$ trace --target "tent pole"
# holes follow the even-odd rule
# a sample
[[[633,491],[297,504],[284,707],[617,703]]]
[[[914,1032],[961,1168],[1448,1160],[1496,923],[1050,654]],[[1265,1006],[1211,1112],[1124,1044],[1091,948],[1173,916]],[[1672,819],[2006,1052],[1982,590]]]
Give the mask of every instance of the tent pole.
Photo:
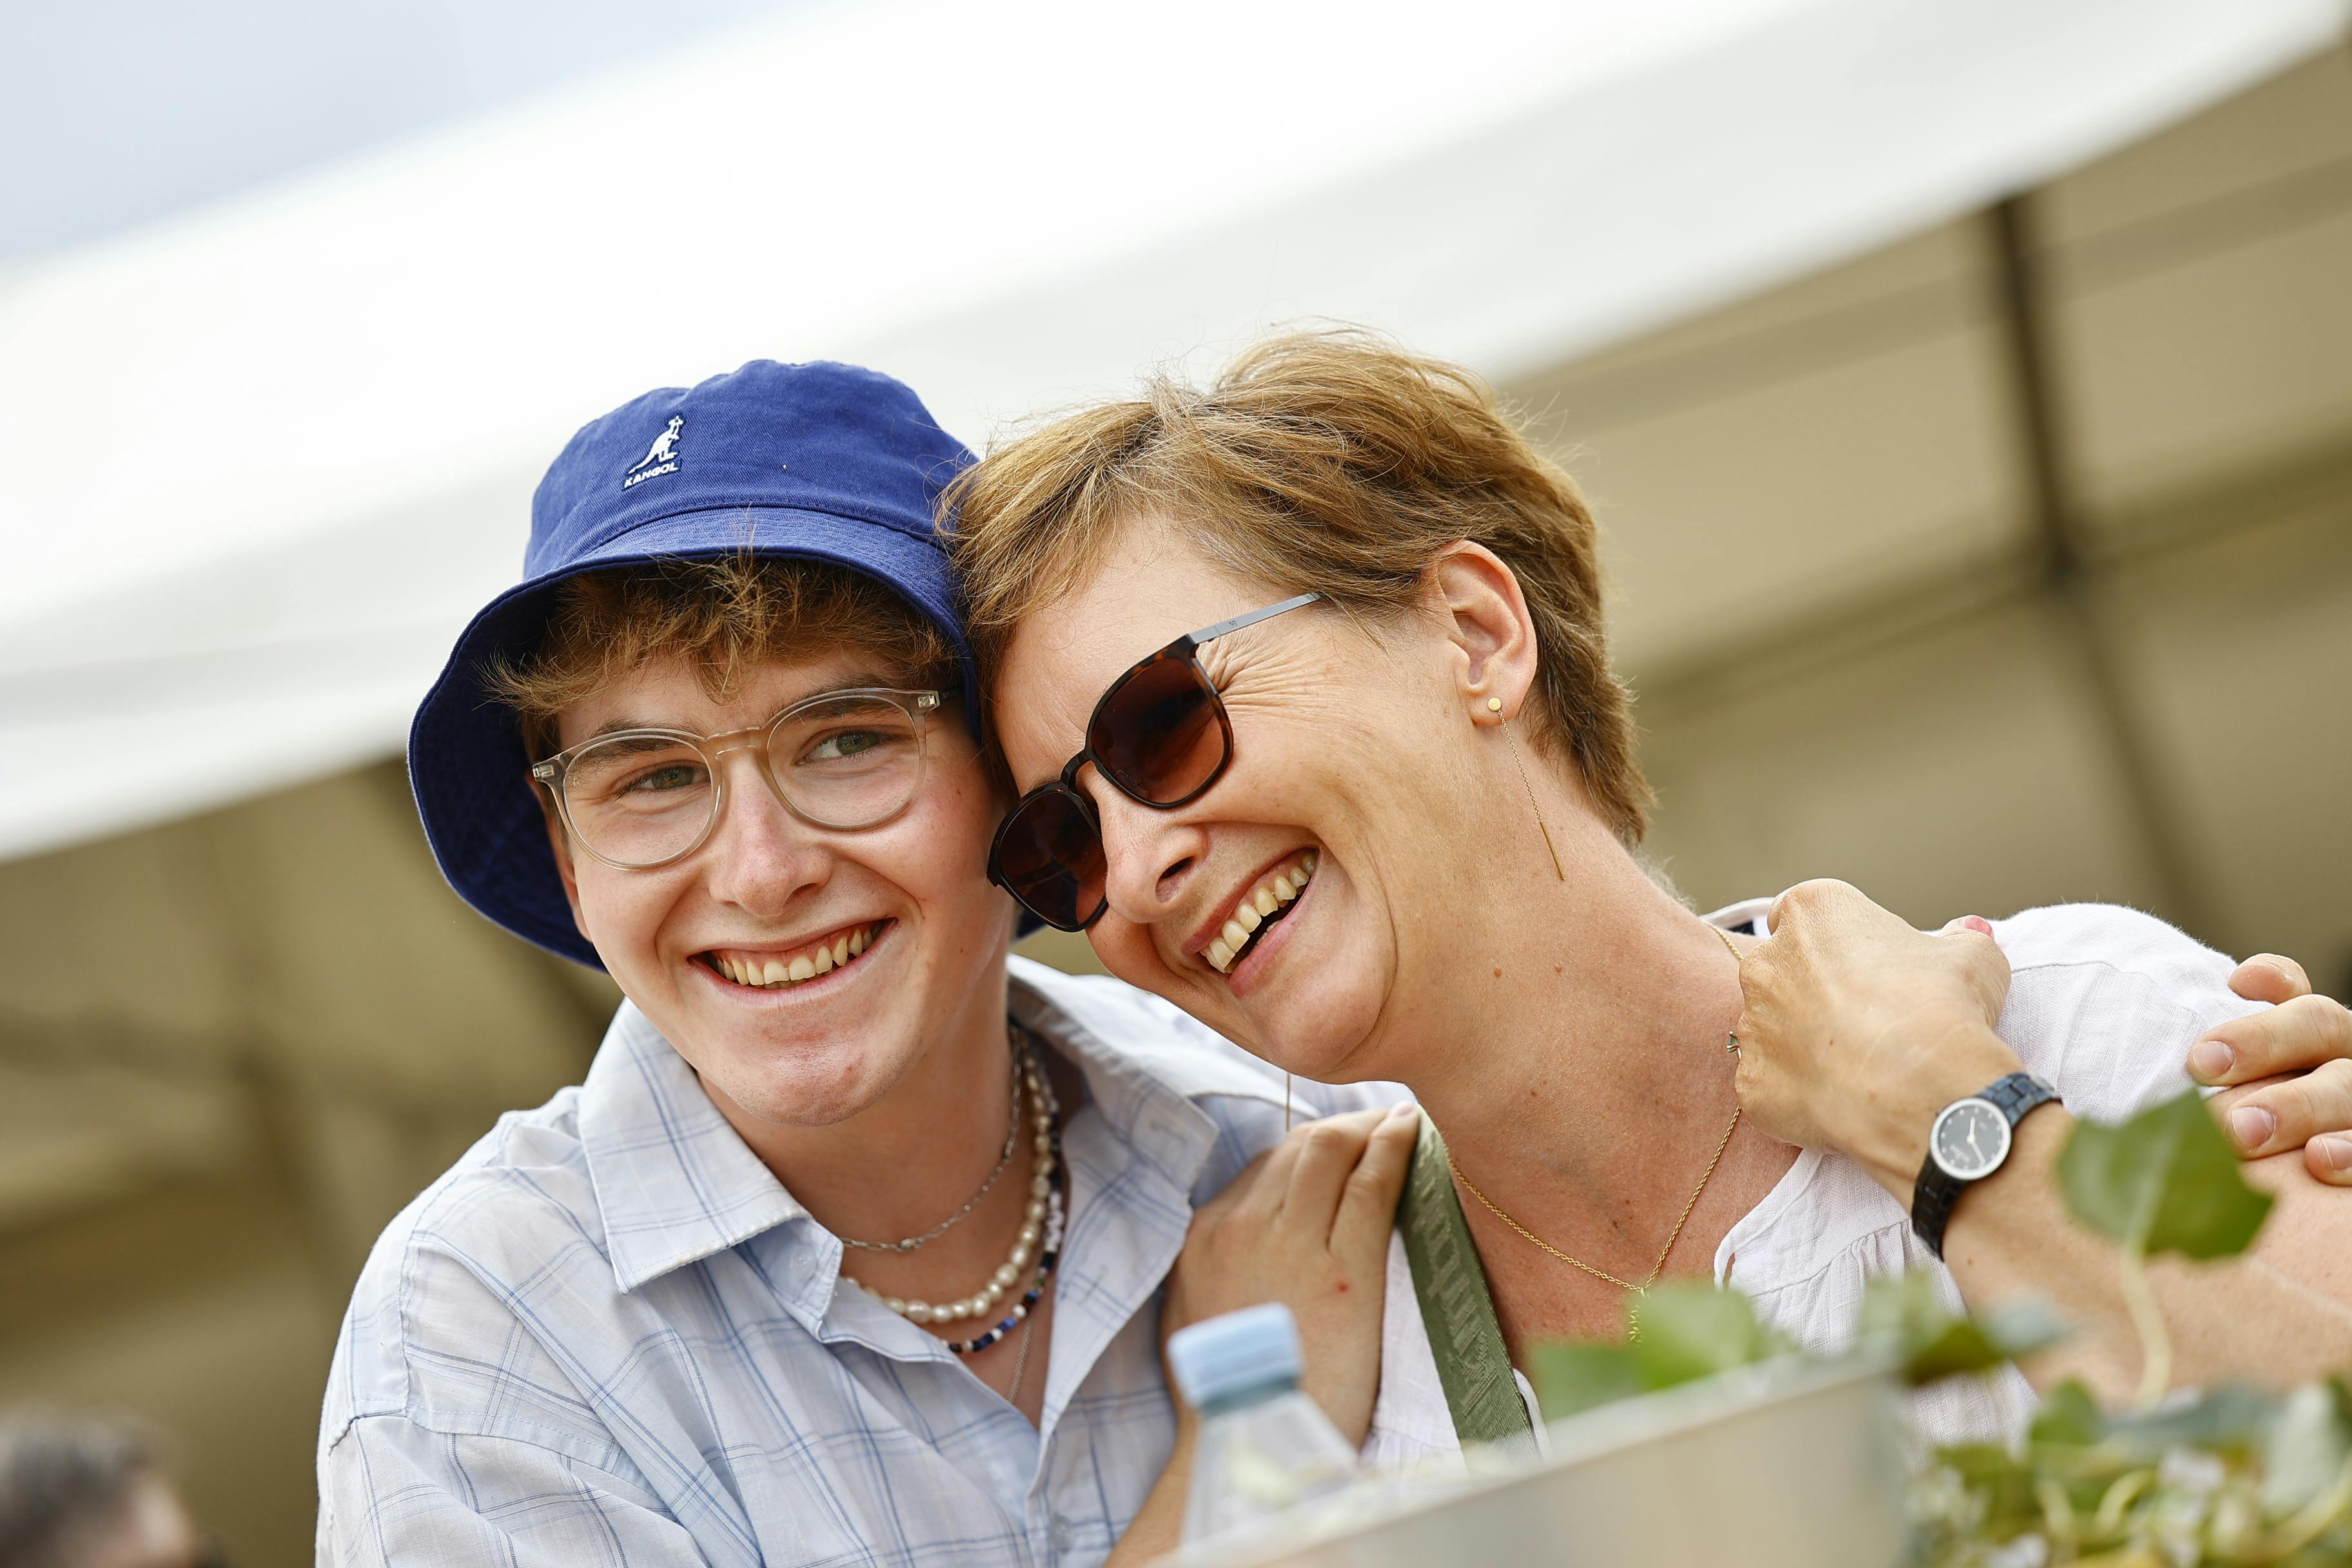
[[[2073,464],[2056,377],[2045,252],[2036,245],[2032,197],[2018,194],[1986,211],[1995,263],[1995,313],[2015,416],[2030,543],[2049,621],[2072,660],[2089,703],[2107,760],[2118,777],[2129,822],[2165,907],[2159,912],[2202,940],[2216,942],[2211,904],[2191,863],[2181,807],[2134,693],[2115,625],[2113,568],[2090,529],[2072,485]]]

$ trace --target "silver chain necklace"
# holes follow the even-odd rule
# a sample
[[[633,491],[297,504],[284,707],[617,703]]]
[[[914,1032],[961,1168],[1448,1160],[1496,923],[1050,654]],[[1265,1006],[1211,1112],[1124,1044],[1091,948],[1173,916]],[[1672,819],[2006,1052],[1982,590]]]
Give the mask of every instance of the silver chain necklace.
[[[845,1247],[880,1252],[909,1253],[940,1237],[967,1216],[988,1194],[1007,1169],[1016,1149],[1021,1124],[1022,1095],[1022,1053],[1008,1022],[1007,1041],[1012,1062],[1009,1121],[1004,1144],[999,1159],[990,1174],[972,1196],[947,1218],[922,1234],[891,1242],[879,1242],[840,1237]]]

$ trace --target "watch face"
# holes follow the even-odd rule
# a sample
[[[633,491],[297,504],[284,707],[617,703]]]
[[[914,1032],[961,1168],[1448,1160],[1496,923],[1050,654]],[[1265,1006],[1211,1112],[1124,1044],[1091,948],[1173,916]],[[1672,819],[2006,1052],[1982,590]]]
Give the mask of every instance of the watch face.
[[[1969,1181],[1979,1180],[1999,1167],[2009,1152],[2012,1132],[2007,1117],[1989,1100],[1971,1098],[1954,1102],[1940,1113],[1931,1130],[1931,1155],[1941,1169],[1956,1179]]]

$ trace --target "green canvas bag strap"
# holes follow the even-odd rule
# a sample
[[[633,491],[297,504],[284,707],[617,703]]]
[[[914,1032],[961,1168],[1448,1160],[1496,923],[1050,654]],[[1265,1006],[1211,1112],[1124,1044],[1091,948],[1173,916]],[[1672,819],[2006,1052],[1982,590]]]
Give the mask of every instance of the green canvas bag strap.
[[[1398,1216],[1419,1308],[1458,1440],[1465,1446],[1531,1433],[1531,1424],[1518,1389],[1479,1258],[1457,1195],[1444,1140],[1424,1113]]]

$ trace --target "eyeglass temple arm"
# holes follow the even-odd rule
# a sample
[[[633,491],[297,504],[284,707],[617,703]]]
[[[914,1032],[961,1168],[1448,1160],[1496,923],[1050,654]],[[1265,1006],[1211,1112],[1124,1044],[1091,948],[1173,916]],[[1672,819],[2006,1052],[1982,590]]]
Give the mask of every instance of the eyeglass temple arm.
[[[1324,597],[1319,593],[1309,592],[1265,607],[1223,621],[1188,634],[1188,640],[1196,647],[1220,637],[1318,601]]]

